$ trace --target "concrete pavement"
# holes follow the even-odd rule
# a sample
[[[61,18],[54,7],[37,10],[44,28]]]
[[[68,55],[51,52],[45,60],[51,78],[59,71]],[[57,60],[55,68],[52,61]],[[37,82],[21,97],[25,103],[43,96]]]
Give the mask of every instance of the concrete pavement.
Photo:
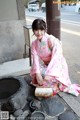
[[[26,59],[22,58],[24,59],[20,59],[7,62],[0,64],[0,78],[10,76],[17,76],[27,74],[29,74],[30,70],[31,66],[30,68],[29,58],[24,58]]]

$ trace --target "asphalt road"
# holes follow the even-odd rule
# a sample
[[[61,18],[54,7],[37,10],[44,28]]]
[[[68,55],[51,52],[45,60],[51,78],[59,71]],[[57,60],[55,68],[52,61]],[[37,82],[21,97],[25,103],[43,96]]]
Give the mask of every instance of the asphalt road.
[[[73,12],[70,13],[65,11],[63,12],[61,12],[61,19],[66,20],[72,21],[75,22],[80,22],[80,14]]]
[[[61,22],[61,30],[62,28],[61,33],[61,38],[63,45],[63,52],[66,59],[69,67],[69,71],[71,79],[77,80],[80,84],[80,24],[76,24],[67,22]]]

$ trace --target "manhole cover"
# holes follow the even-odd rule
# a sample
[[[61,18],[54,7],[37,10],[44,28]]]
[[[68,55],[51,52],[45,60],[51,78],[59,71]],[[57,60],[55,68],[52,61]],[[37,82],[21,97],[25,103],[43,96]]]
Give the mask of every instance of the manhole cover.
[[[28,95],[28,86],[23,77],[7,77],[9,78],[4,78],[0,79],[0,102],[1,106],[6,106],[4,107],[3,107],[5,112],[6,108],[9,108],[11,104],[15,109],[23,109],[24,105],[25,107],[27,97]]]

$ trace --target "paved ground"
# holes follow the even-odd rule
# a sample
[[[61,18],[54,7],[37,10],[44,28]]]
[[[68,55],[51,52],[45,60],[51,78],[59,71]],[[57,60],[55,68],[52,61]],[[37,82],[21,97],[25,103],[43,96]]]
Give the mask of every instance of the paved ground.
[[[24,78],[28,84],[29,86],[29,92],[28,97],[29,105],[31,101],[32,105],[31,103],[32,107],[30,105],[30,109],[31,113],[30,116],[29,116],[28,115],[26,120],[28,120],[28,116],[29,117],[36,112],[36,110],[40,112],[38,114],[38,119],[36,120],[45,120],[40,118],[39,117],[41,117],[40,114],[41,111],[45,116],[46,118],[46,120],[80,120],[80,96],[76,97],[66,93],[60,92],[56,95],[52,97],[48,98],[36,98],[34,95],[35,89],[32,85],[31,87],[30,84],[31,79],[29,75],[25,75]],[[36,117],[36,114],[33,116]]]

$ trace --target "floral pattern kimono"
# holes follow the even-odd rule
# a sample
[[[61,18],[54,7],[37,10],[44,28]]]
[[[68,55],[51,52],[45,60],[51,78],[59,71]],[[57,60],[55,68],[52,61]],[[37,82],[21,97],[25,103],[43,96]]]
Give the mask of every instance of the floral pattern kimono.
[[[45,33],[41,41],[40,43],[40,41],[36,39],[36,40],[32,42],[31,48],[32,60],[32,67],[30,73],[31,77],[32,75],[33,81],[32,79],[32,84],[36,86],[39,86],[37,82],[36,77],[35,78],[36,73],[41,73],[43,77],[46,76],[48,77],[48,80],[43,82],[43,87],[52,87],[53,89],[53,94],[55,94],[59,91],[67,92],[72,94],[78,96],[80,92],[80,86],[76,84],[72,84],[69,77],[68,73],[68,69],[66,61],[64,57],[63,58],[62,49],[61,42],[56,38],[52,35],[47,35],[49,34]]]

